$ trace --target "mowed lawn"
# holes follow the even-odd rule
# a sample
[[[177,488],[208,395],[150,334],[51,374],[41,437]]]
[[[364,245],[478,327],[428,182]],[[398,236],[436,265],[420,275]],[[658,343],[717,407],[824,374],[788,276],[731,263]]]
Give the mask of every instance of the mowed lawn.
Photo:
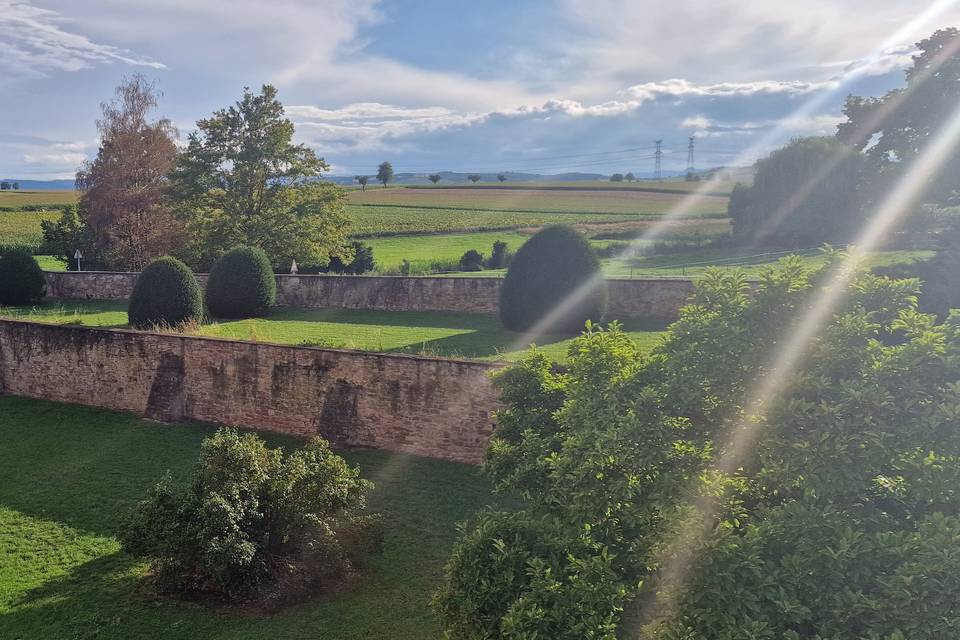
[[[455,234],[400,236],[364,239],[363,243],[372,246],[379,271],[392,271],[398,269],[404,259],[411,263],[413,273],[425,272],[434,263],[457,262],[467,250],[474,249],[489,258],[494,241],[505,241],[511,251],[516,251],[529,239],[529,235],[512,231]]]
[[[477,468],[425,458],[375,451],[342,451],[345,458],[376,484],[368,507],[384,516],[386,531],[385,552],[374,560],[371,573],[352,589],[271,614],[213,609],[156,595],[145,578],[146,565],[122,552],[116,539],[119,526],[130,509],[168,469],[176,481],[184,482],[197,457],[201,441],[214,428],[195,424],[161,424],[143,421],[128,414],[0,395],[0,638],[7,640],[54,640],[79,638],[105,640],[228,640],[295,639],[354,640],[381,638],[396,640],[440,639],[442,630],[429,604],[454,541],[457,523],[468,519],[493,499]],[[264,436],[272,446],[296,446],[302,443],[289,438]]]
[[[416,207],[474,208],[507,211],[549,211],[575,213],[664,214],[682,207],[686,215],[723,214],[727,212],[728,198],[723,196],[694,196],[678,193],[664,193],[617,190],[553,190],[530,188],[497,189],[478,187],[446,188],[393,188],[381,189],[370,187],[365,191],[349,191],[350,204],[389,204]]]
[[[520,334],[505,330],[497,317],[489,315],[419,312],[322,309],[301,309],[278,307],[266,318],[229,321],[212,321],[199,327],[199,335],[244,340],[392,353],[465,358],[494,361],[500,360],[511,361],[521,357],[529,345],[530,339]],[[30,307],[0,307],[0,317],[42,322],[112,328],[127,327],[126,303],[113,301],[61,301]],[[664,322],[646,320],[630,320],[623,323],[624,328],[643,349],[650,349],[658,342],[665,328]],[[564,362],[572,338],[568,336],[544,335],[533,340],[547,355],[558,362]]]

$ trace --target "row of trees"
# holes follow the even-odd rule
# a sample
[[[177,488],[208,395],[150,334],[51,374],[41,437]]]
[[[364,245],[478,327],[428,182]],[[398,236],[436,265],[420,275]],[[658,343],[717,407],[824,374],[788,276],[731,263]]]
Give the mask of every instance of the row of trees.
[[[19,182],[11,181],[2,181],[0,184],[0,191],[19,190],[20,188]]]
[[[391,162],[384,162],[379,165],[376,180],[386,187],[394,178],[394,171]],[[363,175],[358,175],[354,177],[356,181],[360,186],[363,191],[369,182],[369,176]],[[426,176],[431,183],[436,184],[442,179],[442,175],[437,173]],[[466,178],[475,184],[483,179],[481,174],[469,174]],[[503,173],[499,173],[496,177],[500,183],[506,182],[508,178],[507,174]]]
[[[625,174],[619,173],[615,173],[610,176],[610,181],[613,182],[625,182],[623,181],[632,182],[636,180],[635,175],[631,172]]]
[[[199,121],[181,152],[176,145],[178,133],[167,118],[151,118],[160,95],[154,85],[138,74],[119,85],[115,100],[102,104],[102,117],[97,123],[101,143],[96,158],[78,170],[76,184],[81,194],[78,208],[65,211],[59,221],[43,223],[46,250],[69,259],[80,248],[89,268],[138,271],[159,255],[174,254],[195,269],[206,269],[231,246],[246,245],[262,248],[276,268],[289,264],[294,258],[303,265],[324,266],[334,257],[349,263],[354,256],[346,235],[349,220],[345,213],[343,189],[318,180],[329,165],[311,149],[293,142],[294,126],[285,116],[275,88],[265,84],[258,94],[246,88],[240,101]]]
[[[879,98],[849,96],[844,108],[847,121],[841,124],[835,137],[797,139],[757,163],[754,185],[736,187],[729,208],[736,238],[746,244],[786,246],[815,246],[823,242],[844,243],[855,239],[857,231],[863,227],[866,214],[882,202],[907,167],[938,134],[952,116],[960,99],[960,31],[953,28],[939,31],[917,44],[919,52],[906,73],[906,85]],[[919,202],[936,206],[960,204],[960,153],[954,153],[945,159],[935,176],[930,176]]]

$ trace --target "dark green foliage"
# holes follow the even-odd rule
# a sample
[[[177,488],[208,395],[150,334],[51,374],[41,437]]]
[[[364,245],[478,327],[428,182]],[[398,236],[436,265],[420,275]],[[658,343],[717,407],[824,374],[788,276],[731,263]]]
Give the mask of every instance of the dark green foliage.
[[[484,264],[484,256],[475,249],[470,249],[463,254],[459,260],[459,269],[462,271],[474,272],[483,270]]]
[[[125,552],[151,559],[160,587],[179,593],[214,593],[230,600],[264,597],[299,598],[319,588],[329,588],[357,571],[367,554],[380,550],[382,539],[378,519],[362,514],[371,484],[332,451],[326,441],[316,437],[305,446],[285,455],[280,449],[269,449],[258,436],[224,428],[205,440],[189,487],[179,490],[165,477],[133,512],[119,535]]]
[[[729,208],[735,235],[741,243],[810,248],[827,242],[844,243],[853,239],[863,224],[863,204],[859,189],[866,165],[865,157],[833,138],[805,138],[795,140],[756,163],[756,176],[752,186],[738,185],[732,193]]]
[[[545,539],[564,539],[572,559],[609,558],[611,577],[598,570],[578,574],[576,591],[562,591],[567,568],[555,564],[552,583],[542,588],[497,555],[505,550],[542,558],[544,543],[518,536],[490,514],[465,531],[448,570],[441,611],[454,638],[496,637],[490,617],[504,627],[517,611],[527,612],[526,637],[556,637],[566,632],[531,602],[552,602],[562,592],[595,617],[594,633],[601,634],[604,608],[621,636],[650,640],[749,638],[805,640],[836,638],[935,640],[960,634],[960,495],[952,489],[960,484],[960,393],[960,313],[941,322],[916,310],[917,280],[894,280],[859,271],[788,381],[756,411],[752,393],[776,365],[786,332],[820,300],[815,287],[823,276],[792,257],[765,271],[754,289],[738,271],[709,271],[661,344],[647,356],[615,325],[606,330],[592,327],[571,346],[569,365],[560,372],[538,351],[496,377],[503,404],[484,467],[499,491],[520,499],[524,521],[556,524]],[[596,599],[614,584],[626,589],[623,620],[616,600]],[[833,269],[843,254],[830,254],[826,269]]]
[[[26,304],[38,300],[44,296],[46,291],[46,282],[42,271],[34,258],[26,251],[11,250],[0,254],[0,305],[17,305]]]
[[[75,205],[65,205],[59,219],[55,221],[42,220],[43,242],[38,251],[43,254],[65,259],[68,270],[77,270],[77,262],[74,258],[75,252],[79,249],[83,256],[81,267],[84,271],[106,270],[109,266],[107,257],[85,219]]]
[[[391,162],[385,161],[378,166],[378,171],[376,177],[378,181],[382,183],[385,188],[388,183],[392,181],[394,177],[394,172]]]
[[[607,295],[606,282],[600,275],[600,262],[588,241],[570,227],[555,226],[545,228],[536,234],[521,247],[513,258],[501,289],[500,316],[505,328],[516,331],[524,331],[533,327],[577,291],[577,299],[550,321],[546,331],[578,332],[587,320],[600,321],[607,308]],[[581,286],[591,281],[590,289],[580,291]]]
[[[507,242],[498,240],[493,243],[491,255],[486,261],[485,266],[489,269],[501,269],[508,266],[512,259],[514,254],[508,250]]]
[[[624,180],[624,175],[620,173],[615,173],[610,176],[610,181],[613,182],[623,182]]]
[[[201,290],[191,270],[182,262],[174,258],[167,256],[153,261],[140,273],[129,301],[128,312],[128,320],[131,325],[138,328],[148,328],[159,325],[174,327],[202,319],[203,313],[202,295]]]
[[[258,248],[241,246],[229,251],[215,263],[209,274],[206,287],[206,300],[207,308],[213,316],[221,318],[236,318],[259,317],[267,314],[276,301],[276,282],[269,259],[264,251]]]
[[[376,265],[373,253],[373,247],[358,241],[354,241],[349,245],[352,248],[354,257],[351,261],[345,263],[340,257],[333,257],[327,266],[317,270],[323,273],[332,273],[341,274],[358,275],[375,270]],[[304,273],[309,272],[309,269],[304,269],[300,271]]]

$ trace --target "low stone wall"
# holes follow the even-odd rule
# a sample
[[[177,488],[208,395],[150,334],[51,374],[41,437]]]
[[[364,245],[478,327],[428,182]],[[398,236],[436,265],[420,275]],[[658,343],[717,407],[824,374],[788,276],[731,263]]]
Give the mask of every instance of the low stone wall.
[[[290,307],[430,311],[492,314],[497,312],[502,279],[496,278],[462,278],[305,275],[278,275],[278,304]],[[676,278],[652,278],[648,279],[609,279],[609,318],[614,319],[646,318],[673,320],[693,290],[692,280]],[[137,277],[136,273],[86,272],[47,272],[48,296],[53,298],[118,300],[129,298]],[[197,276],[203,284],[206,276],[201,274]]]
[[[478,464],[492,431],[491,412],[498,408],[497,395],[488,378],[494,365],[458,360],[368,353],[119,330],[107,330],[0,320],[0,392],[122,410],[164,421],[196,420],[308,437],[318,434],[339,445],[371,447]],[[117,286],[126,280],[115,274],[111,277],[97,276],[101,284]]]

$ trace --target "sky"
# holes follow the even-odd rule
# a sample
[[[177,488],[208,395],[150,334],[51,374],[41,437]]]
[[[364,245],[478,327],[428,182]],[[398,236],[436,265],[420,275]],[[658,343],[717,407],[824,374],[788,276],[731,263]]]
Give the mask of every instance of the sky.
[[[795,136],[833,134],[846,94],[877,95],[900,86],[916,42],[941,27],[960,26],[960,0],[673,0],[667,3],[642,0],[269,0],[0,0],[0,177],[26,179],[71,178],[81,163],[96,154],[98,110],[124,76],[141,72],[163,92],[158,113],[172,119],[183,141],[199,120],[239,99],[244,87],[274,84],[296,129],[296,140],[315,148],[336,175],[373,174],[379,161],[390,160],[397,172],[469,171],[592,172],[651,172],[654,140],[663,140],[665,170],[683,170],[689,136],[696,136],[697,168],[749,163]]]

